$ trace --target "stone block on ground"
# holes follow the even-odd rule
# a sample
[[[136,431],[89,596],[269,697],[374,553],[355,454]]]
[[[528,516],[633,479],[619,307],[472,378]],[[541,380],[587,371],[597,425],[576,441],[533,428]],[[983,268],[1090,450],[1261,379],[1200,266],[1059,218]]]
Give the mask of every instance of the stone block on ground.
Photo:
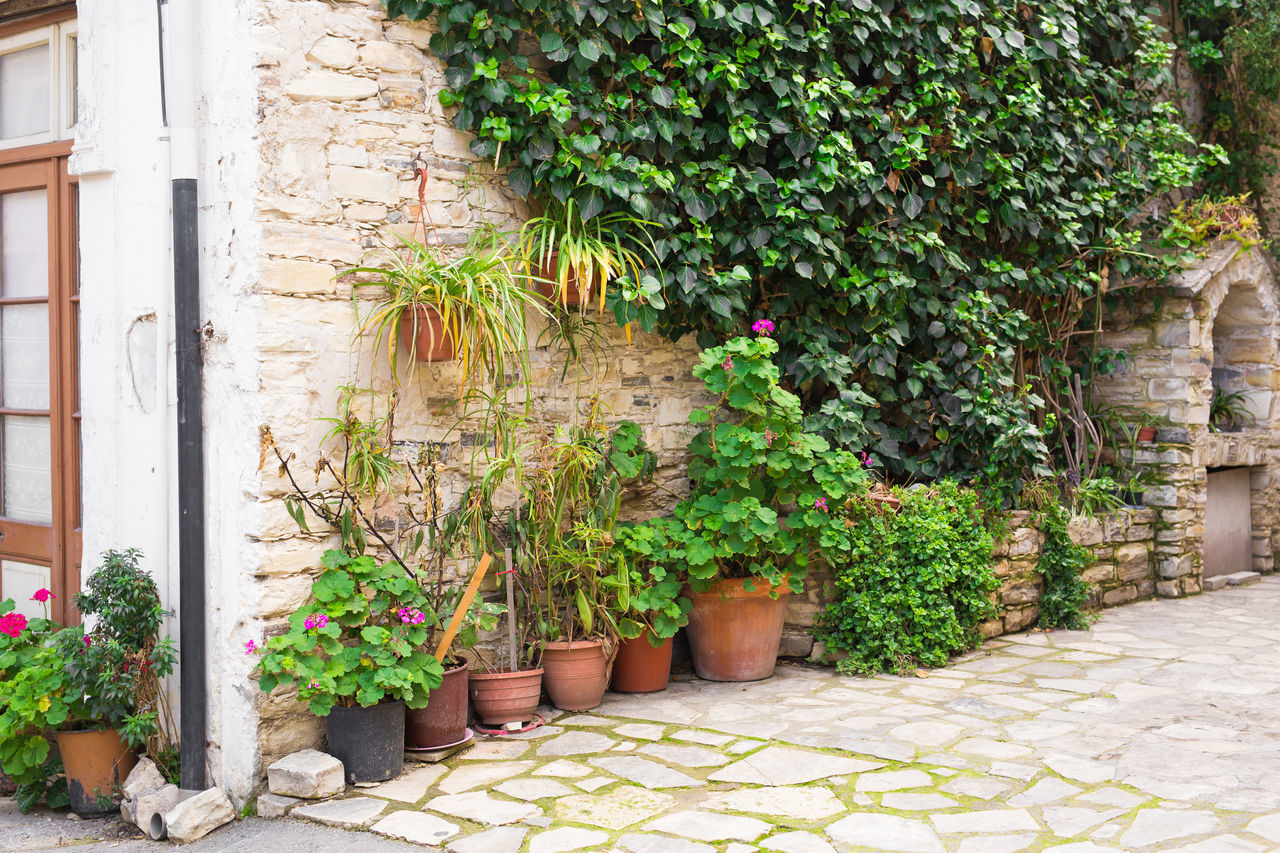
[[[164,816],[164,823],[169,839],[180,844],[190,843],[203,837],[213,830],[233,820],[235,816],[235,812],[230,801],[222,789],[215,787],[199,793],[179,803]]]
[[[1250,584],[1261,580],[1261,573],[1250,571],[1243,571],[1225,575],[1226,581],[1228,586],[1240,586]]]
[[[338,759],[313,749],[307,749],[289,755],[268,766],[268,787],[272,794],[310,799],[318,799],[333,796],[345,790],[345,777],[343,765]]]
[[[164,787],[167,782],[150,759],[145,757],[140,759],[128,775],[121,788],[121,792],[126,799],[134,800],[143,795]]]
[[[1203,589],[1206,591],[1216,591],[1226,587],[1229,583],[1226,575],[1219,575],[1217,576],[1207,577],[1203,579]]]
[[[257,816],[265,818],[273,818],[284,817],[294,807],[304,802],[297,798],[267,793],[259,796],[257,800]]]

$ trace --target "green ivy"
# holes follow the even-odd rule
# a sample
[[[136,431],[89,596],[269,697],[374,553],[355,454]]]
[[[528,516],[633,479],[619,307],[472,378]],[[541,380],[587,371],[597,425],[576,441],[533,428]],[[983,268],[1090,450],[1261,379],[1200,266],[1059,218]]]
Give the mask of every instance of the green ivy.
[[[1040,599],[1039,627],[1081,630],[1088,627],[1093,619],[1084,611],[1088,601],[1089,586],[1080,575],[1094,557],[1087,548],[1075,543],[1068,534],[1068,512],[1060,505],[1054,504],[1040,512],[1037,519],[1044,537],[1044,542],[1037,564],[1037,570],[1044,579],[1045,587]]]
[[[904,672],[921,665],[944,666],[951,654],[974,647],[982,640],[975,626],[996,614],[989,594],[999,586],[991,570],[992,534],[984,527],[978,494],[946,479],[933,485],[899,492],[902,501],[897,513],[884,510],[871,500],[861,501],[849,515],[850,525],[829,529],[822,540],[822,553],[833,571],[834,593],[819,619],[815,636],[826,644],[828,652],[847,655],[837,664],[841,671],[867,673],[879,671]]]
[[[799,395],[811,425],[840,445],[873,448],[892,474],[966,472],[995,466],[1020,472],[1046,460],[1045,396],[1069,382],[1068,337],[1108,269],[1128,273],[1136,256],[1130,219],[1153,193],[1191,182],[1199,162],[1194,143],[1155,93],[1171,52],[1142,2],[1068,0],[1036,4],[970,0],[812,2],[688,0],[385,0],[391,16],[437,17],[431,48],[447,65],[443,102],[457,127],[475,133],[474,153],[507,168],[511,188],[536,200],[573,198],[585,217],[621,210],[652,223],[665,308],[611,289],[616,318],[675,336],[694,331],[703,347],[731,337],[763,314],[776,321],[785,381]]]

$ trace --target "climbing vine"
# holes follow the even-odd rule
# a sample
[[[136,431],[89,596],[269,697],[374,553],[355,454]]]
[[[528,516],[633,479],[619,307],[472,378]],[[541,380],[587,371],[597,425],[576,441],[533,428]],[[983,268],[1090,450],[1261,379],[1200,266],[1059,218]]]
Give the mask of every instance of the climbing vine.
[[[649,221],[656,244],[653,274],[611,291],[616,318],[675,337],[693,331],[705,347],[740,333],[758,315],[774,319],[788,385],[799,394],[812,427],[836,442],[876,450],[891,475],[1042,470],[1055,420],[1046,414],[1046,397],[1063,392],[1082,368],[1070,353],[1080,320],[1111,271],[1127,274],[1138,256],[1132,216],[1152,194],[1191,182],[1202,160],[1172,107],[1154,96],[1171,51],[1140,2],[950,0],[813,2],[809,0],[493,0],[384,0],[391,15],[436,20],[431,48],[448,65],[442,101],[458,127],[475,133],[472,152],[506,168],[512,189],[535,200],[574,198],[585,217],[620,210]]]
[[[1078,630],[1087,628],[1092,620],[1085,612],[1090,588],[1080,575],[1092,558],[1091,551],[1071,540],[1068,531],[1068,513],[1061,505],[1054,503],[1041,510],[1036,517],[1045,541],[1036,565],[1046,585],[1040,599],[1039,627]]]

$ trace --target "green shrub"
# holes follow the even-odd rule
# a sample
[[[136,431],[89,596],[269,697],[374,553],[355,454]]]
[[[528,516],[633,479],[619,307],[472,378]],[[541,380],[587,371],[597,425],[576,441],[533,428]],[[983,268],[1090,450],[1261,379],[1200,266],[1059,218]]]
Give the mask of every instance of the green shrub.
[[[828,528],[821,541],[822,553],[834,572],[835,595],[820,617],[816,634],[831,652],[848,654],[838,665],[843,672],[906,671],[918,665],[942,666],[951,654],[974,647],[980,640],[977,623],[996,614],[988,594],[999,586],[990,568],[993,538],[983,524],[977,494],[948,480],[899,493],[902,500],[898,513],[881,510],[873,500],[854,501],[845,526]]]

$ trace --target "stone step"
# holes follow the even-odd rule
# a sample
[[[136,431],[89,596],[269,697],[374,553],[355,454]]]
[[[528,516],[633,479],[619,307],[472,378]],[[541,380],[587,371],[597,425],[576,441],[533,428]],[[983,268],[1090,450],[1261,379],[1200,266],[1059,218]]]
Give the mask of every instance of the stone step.
[[[1257,582],[1261,580],[1261,573],[1250,571],[1244,571],[1225,575],[1228,586],[1241,586]]]

